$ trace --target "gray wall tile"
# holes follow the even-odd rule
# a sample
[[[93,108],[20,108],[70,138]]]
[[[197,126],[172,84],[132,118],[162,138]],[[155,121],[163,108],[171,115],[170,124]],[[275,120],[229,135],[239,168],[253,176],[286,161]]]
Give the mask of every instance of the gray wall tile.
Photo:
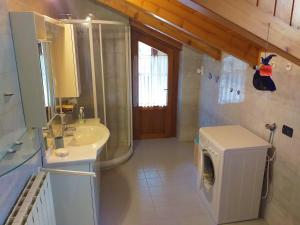
[[[181,61],[179,75],[178,100],[177,128],[177,136],[179,140],[184,141],[192,141],[197,133],[199,121],[199,102],[200,86],[200,82],[201,76],[197,73],[197,69],[201,67],[202,63],[202,54],[199,53],[189,48],[184,46],[181,55]]]
[[[205,70],[205,74],[201,79],[200,126],[210,126],[228,124],[240,124],[263,138],[268,139],[269,132],[265,129],[264,124],[269,123],[276,122],[278,126],[274,141],[277,157],[273,166],[270,195],[269,200],[264,204],[263,215],[270,225],[277,225],[281,224],[292,225],[300,224],[299,208],[300,188],[300,143],[299,139],[300,131],[300,119],[299,115],[300,111],[300,94],[299,90],[300,86],[300,67],[296,65],[292,64],[292,71],[286,71],[285,65],[290,62],[281,57],[277,57],[273,60],[276,64],[272,78],[275,82],[277,86],[277,91],[273,92],[262,92],[255,89],[252,84],[252,80],[254,72],[252,68],[248,67],[245,75],[245,85],[243,91],[246,97],[240,102],[229,102],[226,104],[220,104],[218,100],[220,93],[220,85],[208,79],[209,73],[220,74],[222,78],[228,81],[230,77],[221,73],[222,63],[215,61],[207,56],[204,56],[203,63]],[[292,139],[281,134],[282,124],[286,124],[294,128],[294,136]],[[233,82],[233,89],[237,88]]]

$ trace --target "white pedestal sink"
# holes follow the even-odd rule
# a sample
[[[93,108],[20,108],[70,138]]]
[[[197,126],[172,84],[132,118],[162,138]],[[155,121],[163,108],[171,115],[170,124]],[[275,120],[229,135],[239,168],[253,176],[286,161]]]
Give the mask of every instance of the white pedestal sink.
[[[99,202],[100,198],[98,196],[99,188],[95,179],[91,177],[74,176],[70,175],[51,174],[51,180],[57,224],[69,225],[82,224],[97,225],[99,220]],[[64,137],[64,148],[56,150],[48,150],[45,159],[45,167],[57,169],[77,171],[88,172],[94,172],[99,170],[95,166],[95,162],[98,156],[101,152],[110,135],[109,130],[102,124],[101,124],[96,120],[87,120],[85,124],[75,124],[76,130],[73,136],[68,137]],[[62,153],[68,153],[66,154],[57,154],[56,151]],[[97,173],[97,178],[98,182],[100,178]]]

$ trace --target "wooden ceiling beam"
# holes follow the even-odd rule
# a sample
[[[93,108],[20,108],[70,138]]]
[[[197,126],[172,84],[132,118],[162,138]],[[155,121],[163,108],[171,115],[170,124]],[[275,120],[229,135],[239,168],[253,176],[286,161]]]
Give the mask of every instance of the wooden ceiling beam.
[[[195,37],[199,38],[210,45],[229,53],[247,62],[251,65],[257,65],[261,50],[260,46],[235,32],[202,15],[198,12],[183,5],[174,0],[124,0],[126,1],[150,14],[155,15],[163,20],[167,21],[180,29],[185,31]]]
[[[223,21],[227,21],[237,26],[236,30],[244,36],[245,32],[246,31],[259,38],[264,41],[263,47],[267,47],[269,51],[274,52],[286,58],[299,65],[300,65],[300,31],[290,26],[278,18],[269,13],[267,13],[246,1],[226,0],[218,1],[220,0],[178,0],[181,4],[188,5],[196,9],[195,4],[200,12],[211,16],[209,17],[213,19],[221,17]]]
[[[157,30],[143,24],[139,22],[132,20],[130,20],[131,29],[154,37],[154,38],[158,39],[163,42],[179,50],[182,50],[182,43],[179,42],[172,37],[170,37]]]
[[[122,0],[96,0],[99,2],[126,15],[133,20],[137,22],[141,23],[154,29],[182,43],[190,46],[200,51],[205,53],[218,60],[221,58],[221,52],[220,50],[209,45],[203,41],[175,27],[159,19],[152,15],[145,12],[137,7]]]

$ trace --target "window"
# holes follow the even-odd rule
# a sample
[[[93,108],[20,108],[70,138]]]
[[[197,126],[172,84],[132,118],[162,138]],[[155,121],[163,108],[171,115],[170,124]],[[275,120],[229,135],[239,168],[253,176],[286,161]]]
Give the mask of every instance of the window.
[[[219,97],[218,102],[221,104],[238,103],[244,101],[244,97],[245,81],[247,73],[247,64],[240,60],[232,56],[226,56],[223,60],[223,64],[222,66],[220,83],[219,88]]]
[[[139,99],[138,103],[140,107],[152,107],[157,106],[162,107],[167,106],[168,86],[168,55],[142,42],[138,42],[138,69],[139,95]]]

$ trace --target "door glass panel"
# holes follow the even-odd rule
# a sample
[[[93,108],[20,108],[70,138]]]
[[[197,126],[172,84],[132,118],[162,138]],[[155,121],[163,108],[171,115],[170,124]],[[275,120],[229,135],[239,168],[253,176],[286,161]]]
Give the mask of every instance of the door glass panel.
[[[157,106],[162,107],[167,106],[168,86],[168,55],[142,42],[138,42],[138,83],[139,90],[138,94],[139,98],[138,103],[140,107],[152,107]]]

